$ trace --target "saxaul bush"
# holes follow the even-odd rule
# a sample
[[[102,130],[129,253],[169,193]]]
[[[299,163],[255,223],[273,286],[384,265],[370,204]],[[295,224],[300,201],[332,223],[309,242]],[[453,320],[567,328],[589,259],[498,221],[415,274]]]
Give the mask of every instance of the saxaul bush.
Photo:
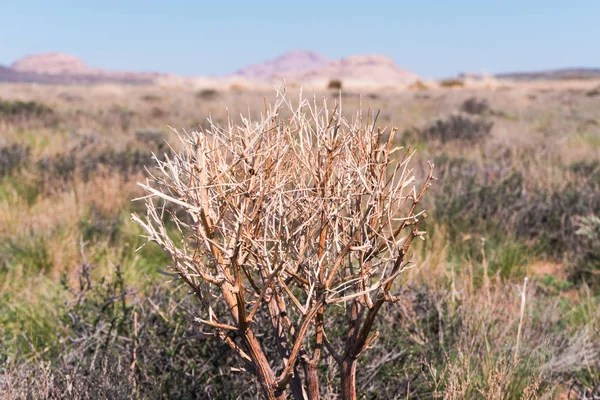
[[[199,300],[197,321],[207,330],[201,333],[221,340],[237,355],[242,365],[234,369],[254,374],[266,398],[319,399],[325,361],[334,360],[339,373],[339,393],[343,399],[356,399],[356,361],[378,337],[376,316],[385,304],[397,301],[394,283],[402,273],[413,266],[408,251],[415,238],[425,239],[420,226],[426,215],[419,205],[433,179],[433,163],[426,177],[417,180],[409,164],[414,152],[394,146],[395,128],[388,132],[376,128],[376,118],[359,111],[350,121],[341,115],[341,100],[330,110],[325,99],[322,103],[300,99],[296,106],[288,101],[285,90],[278,92],[274,105],[265,105],[264,113],[256,120],[242,117],[239,126],[230,121],[223,127],[210,123],[209,129],[179,135],[181,146],[163,158],[155,157],[156,166],[145,183],[139,183],[145,191],[146,216],[131,215],[143,229],[148,240],[159,245],[172,259],[168,274],[188,285]],[[345,326],[332,326],[333,316],[344,314]],[[275,354],[265,346],[274,346],[278,349]]]

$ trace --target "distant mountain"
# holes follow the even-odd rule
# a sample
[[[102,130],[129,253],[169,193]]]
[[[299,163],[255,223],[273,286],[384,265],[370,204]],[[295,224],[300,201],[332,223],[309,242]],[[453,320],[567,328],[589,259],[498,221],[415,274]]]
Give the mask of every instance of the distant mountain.
[[[409,84],[419,79],[417,75],[397,65],[394,60],[388,57],[380,55],[357,55],[344,58],[330,62],[326,67],[315,70],[292,75],[291,78],[300,81],[321,81],[335,79],[356,84],[371,85],[402,85]]]
[[[279,57],[246,67],[227,77],[212,79],[213,83],[225,85],[232,82],[242,82],[244,86],[263,85],[286,79],[291,82],[324,87],[332,79],[341,80],[344,87],[375,86],[392,86],[408,84],[418,79],[417,75],[400,67],[390,58],[379,55],[360,55],[347,57],[339,60],[333,60],[313,51],[303,50],[288,52]],[[60,53],[45,53],[25,57],[15,62],[9,67],[0,67],[0,82],[31,82],[61,84],[115,83],[138,84],[192,84],[202,78],[186,78],[168,74],[133,72],[107,71],[90,67],[77,57]]]
[[[24,83],[40,83],[57,84],[72,83],[65,81],[64,77],[58,76],[39,74],[28,72],[21,72],[8,67],[0,66],[0,82],[10,82],[15,83],[19,82]]]
[[[97,69],[95,70],[90,68],[81,60],[73,56],[60,53],[42,53],[44,54],[29,55],[15,62],[10,66],[14,70],[20,72],[32,73],[46,75],[78,75],[95,74],[101,71]]]
[[[583,79],[596,79],[600,78],[600,68],[567,68],[563,69],[529,72],[517,72],[496,74],[495,77],[499,79],[504,79],[518,81],[549,80]]]
[[[356,55],[334,60],[328,58],[314,51],[306,50],[298,50],[289,52],[270,60],[243,68],[228,76],[219,78],[201,77],[190,78],[163,73],[108,71],[91,67],[77,57],[60,53],[47,53],[27,56],[15,62],[9,67],[0,65],[0,82],[24,82],[54,84],[88,84],[103,83],[136,84],[183,85],[197,87],[227,87],[236,84],[246,87],[264,87],[286,79],[290,83],[294,83],[316,87],[326,87],[330,80],[340,80],[344,88],[396,87],[410,84],[420,79],[417,75],[397,65],[393,59],[380,55]],[[520,81],[573,79],[600,79],[600,68],[570,68],[565,69],[530,72],[501,73],[494,76],[498,79]],[[460,77],[477,80],[483,78],[482,74],[464,73]]]
[[[247,67],[238,71],[231,76],[253,79],[274,80],[287,79],[292,81],[301,82],[323,83],[333,79],[338,79],[345,83],[372,85],[401,85],[411,83],[418,79],[417,75],[398,66],[391,58],[379,55],[360,55],[347,57],[339,60],[331,60],[313,51],[293,51],[285,54],[277,58]]]
[[[8,67],[0,66],[0,82],[17,82],[24,81],[24,75]]]
[[[129,84],[151,84],[160,78],[167,78],[169,74],[138,72],[106,71],[100,69],[88,67],[83,61],[74,56],[58,53],[46,53],[27,56],[13,63],[10,68],[6,67],[0,67],[0,82],[30,82],[60,84],[112,83]]]
[[[233,74],[233,76],[251,79],[267,79],[277,75],[299,73],[320,69],[326,67],[332,60],[316,52],[308,50],[301,50],[288,52],[279,57],[246,67]]]

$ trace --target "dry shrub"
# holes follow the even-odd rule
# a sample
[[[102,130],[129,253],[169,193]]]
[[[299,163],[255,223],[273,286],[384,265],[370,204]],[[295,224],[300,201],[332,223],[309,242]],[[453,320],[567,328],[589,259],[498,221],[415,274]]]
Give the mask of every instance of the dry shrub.
[[[410,90],[416,90],[420,91],[423,90],[427,90],[430,88],[421,80],[417,80],[409,85],[408,88]]]
[[[333,79],[328,82],[327,88],[331,90],[341,90],[343,85],[342,86],[342,81],[338,79]]]
[[[244,85],[240,83],[234,83],[229,86],[229,91],[238,94],[249,91],[249,88]]]
[[[439,85],[443,88],[461,88],[465,86],[465,82],[463,80],[457,79],[446,79],[441,81],[440,81]]]
[[[326,101],[320,105],[301,99],[297,106],[288,102],[284,90],[257,120],[243,119],[242,124],[235,126],[232,120],[224,127],[212,125],[209,131],[181,134],[182,149],[157,162],[158,169],[149,182],[140,185],[145,191],[146,216],[131,215],[142,228],[147,239],[159,245],[173,260],[172,273],[188,285],[199,298],[198,321],[236,353],[246,369],[252,370],[267,399],[286,398],[288,391],[295,398],[303,398],[302,387],[306,385],[309,398],[317,398],[325,378],[318,367],[328,362],[339,367],[339,392],[343,399],[356,399],[356,362],[378,336],[373,330],[378,312],[397,297],[391,293],[393,282],[412,265],[406,255],[415,238],[424,239],[420,226],[426,215],[418,206],[432,181],[433,164],[426,177],[417,180],[409,166],[413,152],[405,151],[396,158],[391,155],[402,148],[393,147],[395,128],[386,138],[371,117],[359,113],[350,121],[341,115],[341,103],[329,112]],[[327,316],[333,313],[345,316],[345,329],[325,324]],[[278,343],[279,354],[269,359],[262,336]],[[180,212],[163,218],[166,203],[181,207]],[[177,241],[168,233],[167,220],[177,227]],[[256,314],[261,314],[265,324],[254,323]],[[217,312],[218,306],[229,311]]]
[[[212,100],[218,97],[219,97],[219,93],[216,89],[210,88],[206,88],[208,89],[203,89],[197,92],[196,96],[201,99],[206,100]]]

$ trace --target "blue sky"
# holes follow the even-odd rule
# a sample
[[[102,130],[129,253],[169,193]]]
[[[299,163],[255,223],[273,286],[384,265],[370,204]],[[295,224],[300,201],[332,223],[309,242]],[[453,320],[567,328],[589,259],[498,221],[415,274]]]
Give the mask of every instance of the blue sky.
[[[225,75],[249,64],[260,62],[294,49],[311,49],[333,58],[356,54],[375,53],[390,56],[400,65],[425,77],[450,76],[462,71],[477,72],[500,72],[580,66],[600,67],[600,0],[510,0],[312,1],[203,1],[51,0],[0,0],[0,64],[6,65],[28,54],[55,51],[76,55],[91,66],[109,69],[157,71],[189,75]]]

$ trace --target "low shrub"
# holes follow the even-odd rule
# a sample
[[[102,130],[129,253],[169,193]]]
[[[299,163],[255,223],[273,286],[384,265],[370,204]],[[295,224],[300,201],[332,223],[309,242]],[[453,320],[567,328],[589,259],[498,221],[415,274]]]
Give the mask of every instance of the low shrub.
[[[343,85],[342,86],[342,81],[338,79],[333,79],[328,82],[327,88],[331,90],[341,90]]]
[[[600,186],[600,162],[596,161],[579,161],[569,165],[569,170],[575,174],[577,178],[588,184],[594,184]]]
[[[157,119],[161,119],[166,117],[167,113],[163,108],[156,106],[150,110],[150,116],[153,118]]]
[[[113,173],[119,173],[126,179],[133,175],[145,171],[146,166],[152,164],[152,150],[161,158],[161,152],[166,144],[153,134],[144,133],[137,137],[148,149],[128,147],[120,151],[115,151],[111,149],[87,149],[83,151],[79,146],[70,151],[43,158],[36,163],[42,185],[51,185],[57,182],[67,182],[79,176],[86,182],[96,173],[103,170]]]
[[[8,175],[19,169],[23,166],[28,164],[30,159],[30,148],[21,144],[15,143],[0,148],[0,177]]]
[[[79,223],[79,226],[83,240],[87,242],[94,242],[100,240],[106,240],[111,244],[116,244],[117,240],[123,220],[119,215],[108,215],[93,204],[89,210]]]
[[[424,90],[428,90],[429,88],[423,81],[419,80],[417,80],[409,85],[408,88],[408,89],[413,90],[419,90],[417,91]]]
[[[164,132],[156,130],[140,130],[135,133],[136,140],[149,148],[150,150],[159,152],[165,150],[167,146],[165,140],[166,136],[165,136]]]
[[[593,97],[600,96],[600,86],[598,86],[586,92],[586,96],[589,97]]]
[[[0,99],[0,118],[6,119],[23,118],[37,118],[54,114],[53,109],[46,105],[35,101],[26,101],[16,100],[12,101]]]
[[[490,160],[489,164],[479,166],[464,159],[441,156],[435,160],[439,182],[433,190],[436,219],[444,223],[458,253],[466,250],[470,254],[477,254],[477,245],[469,250],[464,248],[461,237],[466,234],[484,236],[495,241],[495,246],[500,249],[512,241],[517,241],[528,249],[531,254],[541,254],[567,264],[573,271],[572,280],[585,283],[600,290],[600,280],[595,279],[600,251],[591,238],[594,231],[584,221],[593,221],[592,215],[600,215],[600,173],[595,163],[576,163],[568,168],[579,177],[558,188],[549,187],[527,190],[523,175],[507,166],[502,166],[502,160]],[[511,275],[503,265],[514,264],[514,256],[528,252],[519,246],[507,250],[498,261],[501,274],[506,277]]]
[[[479,99],[475,97],[471,97],[463,102],[460,109],[464,112],[470,114],[477,115],[481,115],[486,113],[490,111],[489,105],[486,99]]]
[[[7,238],[0,242],[0,272],[4,272],[8,269],[22,268],[23,270],[34,274],[48,271],[52,268],[51,252],[48,246],[47,238],[34,232],[28,232],[11,238]]]
[[[583,282],[592,287],[600,287],[600,219],[597,215],[592,214],[584,216],[578,216],[573,219],[573,223],[575,228],[575,238],[577,241],[575,257],[572,270],[571,278],[576,282]]]
[[[204,332],[194,320],[197,315],[197,298],[165,284],[150,283],[140,292],[126,285],[123,271],[117,266],[107,278],[96,279],[93,265],[84,262],[79,270],[78,279],[71,283],[65,278],[62,283],[69,296],[58,309],[58,337],[51,348],[14,361],[9,371],[0,368],[0,393],[7,393],[14,398],[56,399],[66,397],[76,399],[107,398],[166,398],[207,399],[232,398],[232,394],[244,398],[258,398],[261,392],[249,374],[226,367],[236,361],[225,344],[209,340],[211,333]],[[466,296],[458,303],[443,289],[409,285],[401,288],[402,301],[389,306],[381,317],[390,322],[381,326],[383,338],[374,342],[357,372],[358,390],[365,398],[416,398],[456,394],[456,382],[468,394],[495,392],[500,388],[512,398],[518,398],[525,389],[539,396],[553,387],[538,376],[544,359],[536,353],[543,342],[547,345],[553,326],[546,324],[529,324],[520,356],[523,363],[512,363],[514,335],[506,336],[507,326],[513,325],[516,315],[501,311],[514,302],[514,295],[509,288],[494,293],[493,312]],[[336,397],[334,378],[323,384],[322,396]],[[331,332],[343,324],[342,313],[326,315],[331,323]],[[504,373],[501,380],[494,379],[500,364]],[[270,343],[266,348],[274,350],[277,343]],[[330,367],[333,376],[337,367],[333,363]],[[466,379],[459,379],[454,374],[462,374]],[[479,334],[483,322],[485,334]]]
[[[219,92],[215,89],[211,88],[207,88],[201,90],[197,92],[196,96],[201,99],[206,100],[211,100],[216,98],[219,96]]]
[[[134,110],[132,110],[125,106],[115,104],[107,110],[107,117],[115,121],[120,127],[123,131],[127,131],[131,126],[132,120],[136,113]]]
[[[493,122],[486,119],[472,119],[459,114],[439,119],[423,129],[410,130],[405,132],[404,137],[407,141],[417,139],[428,141],[438,141],[444,144],[453,141],[463,141],[476,142],[490,135],[493,126]]]
[[[141,97],[142,100],[149,103],[153,103],[160,102],[162,99],[162,97],[158,95],[152,94],[146,94]]]
[[[521,237],[534,240],[534,244],[539,250],[556,257],[560,257],[566,253],[570,253],[577,248],[577,244],[580,240],[575,234],[576,229],[573,217],[597,213],[600,214],[600,189],[594,185],[581,186],[576,183],[572,183],[561,189],[535,193],[523,198],[521,209],[514,225],[515,231]]]
[[[62,282],[66,293],[70,293],[63,306],[58,307],[58,336],[48,352],[42,352],[44,359],[34,358],[34,363],[20,360],[17,368],[11,372],[11,384],[9,388],[3,387],[6,371],[0,365],[0,394],[9,389],[13,398],[31,398],[49,399],[66,398],[81,399],[104,398],[206,398],[210,399],[229,398],[232,393],[255,398],[258,390],[249,374],[232,372],[224,366],[233,363],[229,348],[225,345],[205,340],[211,335],[200,330],[194,320],[197,309],[197,299],[181,290],[167,289],[167,285],[152,285],[142,293],[127,285],[120,267],[115,267],[113,273],[104,278],[94,279],[93,265],[85,263],[80,267],[78,282],[70,283],[65,277]],[[28,340],[24,335],[20,340]]]
[[[465,86],[465,84],[463,80],[457,79],[446,79],[441,81],[440,81],[439,85],[443,88],[461,88]]]

